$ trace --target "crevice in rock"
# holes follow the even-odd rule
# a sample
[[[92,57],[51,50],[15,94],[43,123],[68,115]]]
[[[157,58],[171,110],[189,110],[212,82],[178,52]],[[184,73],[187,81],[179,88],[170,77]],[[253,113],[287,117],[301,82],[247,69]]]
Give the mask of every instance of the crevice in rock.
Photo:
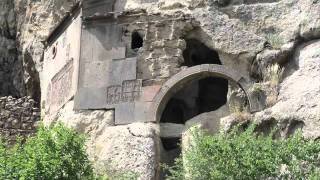
[[[29,52],[25,52],[24,55],[24,69],[27,74],[28,77],[26,77],[24,78],[28,80],[25,82],[26,90],[26,94],[31,97],[40,104],[41,100],[41,94],[40,83],[40,79],[39,74],[35,67],[35,62],[34,62],[32,57]]]
[[[276,129],[277,125],[277,123],[276,119],[272,118],[271,119],[260,122],[262,123],[257,124],[255,128],[255,132],[263,134],[264,136],[268,136],[272,131],[272,130]]]

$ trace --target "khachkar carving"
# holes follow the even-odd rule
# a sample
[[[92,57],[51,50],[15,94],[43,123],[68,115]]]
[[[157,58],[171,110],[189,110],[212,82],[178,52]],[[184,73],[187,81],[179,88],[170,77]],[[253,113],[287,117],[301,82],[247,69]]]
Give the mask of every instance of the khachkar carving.
[[[67,102],[72,94],[73,70],[73,61],[72,59],[52,78],[51,82],[48,87],[47,98],[47,102],[49,106],[47,110],[49,113],[54,112],[60,108],[63,104]]]
[[[122,82],[122,86],[118,85],[114,86],[109,86],[107,89],[107,104],[109,105],[113,104],[117,104],[121,102],[130,102],[135,101],[139,98],[141,94],[142,80],[126,80]]]

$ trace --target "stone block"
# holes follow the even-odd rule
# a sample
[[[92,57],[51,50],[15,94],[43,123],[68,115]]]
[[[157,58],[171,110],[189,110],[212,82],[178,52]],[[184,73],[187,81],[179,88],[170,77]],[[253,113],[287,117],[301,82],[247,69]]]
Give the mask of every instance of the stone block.
[[[136,58],[129,58],[125,59],[113,60],[112,61],[109,72],[109,80],[110,84],[108,85],[121,85],[124,80],[131,80],[136,79],[136,62],[137,62]]]
[[[149,110],[152,104],[152,102],[135,102],[135,108],[134,121],[137,122],[149,122],[152,120],[147,118],[149,117],[148,116]]]
[[[47,100],[49,104],[50,108],[50,113],[55,112],[71,98],[73,90],[72,84],[73,80],[73,69],[74,71],[73,65],[73,61],[70,61],[52,78],[51,83],[51,87],[48,93],[48,98]],[[30,107],[30,109],[32,109],[29,102],[25,102],[29,104],[24,106]]]
[[[91,88],[96,87],[94,88],[105,87],[111,85],[108,81],[108,77],[110,73],[109,70],[109,66],[110,68],[111,61],[93,61],[91,62],[81,62],[80,65],[79,84],[79,88]]]
[[[184,132],[185,128],[185,125],[183,124],[167,123],[160,123],[160,137],[164,138],[168,138],[181,137],[183,132]]]
[[[119,25],[111,23],[101,23],[93,25],[93,26],[89,24],[85,25],[85,29],[83,29],[82,34],[82,47],[83,51],[81,51],[81,62],[103,61],[107,60],[118,59],[124,59],[126,51],[125,45],[123,45],[122,36],[122,27]]]
[[[129,124],[135,122],[135,103],[133,102],[124,102],[126,103],[121,103],[115,106],[115,123],[116,125],[120,125]]]
[[[78,110],[83,109],[101,109],[105,107],[107,101],[106,96],[107,89],[104,87],[100,88],[80,88],[77,92],[75,98],[75,100],[74,109]]]
[[[140,98],[140,101],[146,102],[150,102],[154,100],[152,99],[154,99],[156,95],[159,91],[161,87],[161,85],[154,85],[152,86],[148,86],[142,87],[142,94]]]

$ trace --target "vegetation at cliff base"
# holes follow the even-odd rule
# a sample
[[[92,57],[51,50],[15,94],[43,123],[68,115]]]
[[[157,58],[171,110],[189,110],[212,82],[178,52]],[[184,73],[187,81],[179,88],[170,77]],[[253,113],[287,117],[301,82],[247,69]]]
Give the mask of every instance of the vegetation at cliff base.
[[[192,139],[187,149],[185,149],[183,155],[177,159],[175,165],[169,168],[170,174],[166,179],[173,180],[186,179],[195,180],[249,179],[320,179],[320,142],[318,141],[303,139],[301,131],[292,136],[284,140],[278,139],[274,139],[271,135],[267,136],[259,135],[254,131],[254,126],[252,126],[242,133],[237,128],[230,133],[222,133],[215,135],[209,135],[197,129],[191,131]]]
[[[44,179],[48,180],[53,179],[70,179],[74,180],[81,179],[95,179],[93,169],[86,153],[84,144],[85,142],[85,136],[77,134],[74,130],[64,127],[61,123],[49,128],[44,127],[40,127],[37,132],[36,136],[27,138],[26,143],[21,143],[20,139],[13,147],[9,148],[3,140],[1,140],[0,147],[0,179],[26,179],[31,180],[35,179],[37,180]]]

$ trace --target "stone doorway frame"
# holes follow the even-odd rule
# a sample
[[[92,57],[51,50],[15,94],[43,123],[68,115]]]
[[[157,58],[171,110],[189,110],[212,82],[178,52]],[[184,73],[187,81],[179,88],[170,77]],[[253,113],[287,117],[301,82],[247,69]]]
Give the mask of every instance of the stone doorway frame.
[[[163,84],[161,88],[154,98],[150,109],[149,116],[149,121],[160,123],[160,119],[165,107],[172,96],[182,88],[186,84],[194,80],[202,79],[208,77],[218,77],[223,78],[236,83],[242,89],[243,89],[248,99],[250,112],[255,112],[260,111],[261,108],[259,104],[259,101],[256,96],[252,96],[249,90],[252,85],[249,80],[233,69],[227,67],[223,65],[209,64],[203,64],[201,65],[194,66],[183,70],[173,76],[167,81]]]

